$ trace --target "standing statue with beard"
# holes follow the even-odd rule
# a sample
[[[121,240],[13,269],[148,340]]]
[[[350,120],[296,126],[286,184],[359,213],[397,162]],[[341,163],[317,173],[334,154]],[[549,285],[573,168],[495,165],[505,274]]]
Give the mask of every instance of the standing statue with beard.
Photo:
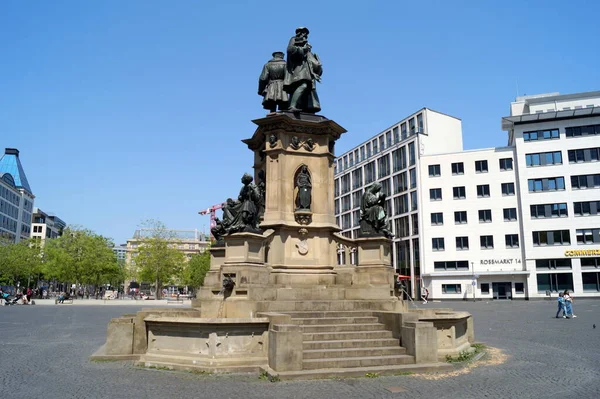
[[[322,73],[322,65],[317,55],[312,52],[312,47],[308,42],[308,38],[309,30],[303,26],[296,29],[296,35],[290,39],[287,49],[287,70],[283,85],[283,89],[289,94],[290,98],[288,111],[297,112],[315,113],[321,110],[319,99],[316,90],[316,81],[320,82]]]

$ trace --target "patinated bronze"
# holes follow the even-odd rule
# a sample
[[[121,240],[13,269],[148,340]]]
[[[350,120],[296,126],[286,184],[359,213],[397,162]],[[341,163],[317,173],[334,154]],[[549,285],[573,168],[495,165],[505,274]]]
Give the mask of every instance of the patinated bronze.
[[[280,111],[287,109],[289,100],[287,92],[283,88],[284,80],[286,73],[286,65],[283,52],[273,52],[273,58],[264,65],[259,80],[258,94],[263,96],[262,107],[269,110],[272,112],[276,112],[278,107]]]
[[[311,206],[312,196],[312,185],[310,175],[307,166],[303,165],[297,177],[296,181],[296,185],[298,189],[298,192],[296,200],[296,210],[310,210]]]
[[[211,233],[214,238],[216,242],[212,245],[216,247],[224,245],[224,241],[223,236],[227,234],[227,232],[224,226],[222,221],[218,218],[215,218],[215,226],[211,228]]]
[[[296,35],[290,39],[287,49],[287,68],[283,88],[290,95],[289,107],[289,111],[296,112],[316,113],[321,110],[320,104],[316,89],[316,82],[321,80],[322,70],[322,64],[317,55],[312,52],[312,47],[308,41],[309,30],[303,26],[296,29]]]
[[[364,237],[384,236],[388,238],[394,237],[389,228],[385,207],[386,194],[381,192],[382,187],[380,183],[376,182],[367,188],[363,196],[360,211],[360,225],[359,236]]]
[[[293,136],[291,140],[290,146],[295,150],[297,150],[299,149],[301,145],[300,140],[298,137],[299,136]]]

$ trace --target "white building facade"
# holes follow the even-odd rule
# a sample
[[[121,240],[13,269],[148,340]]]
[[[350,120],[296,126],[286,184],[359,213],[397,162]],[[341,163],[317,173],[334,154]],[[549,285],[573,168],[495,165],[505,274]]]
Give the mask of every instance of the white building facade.
[[[47,213],[38,208],[34,208],[31,232],[31,238],[37,238],[43,241],[61,236],[66,224],[64,221],[55,215]]]
[[[353,238],[358,237],[361,199],[365,189],[374,182],[380,182],[387,197],[387,209],[392,230],[395,235],[392,249],[394,266],[401,275],[407,276],[411,291],[418,291],[421,269],[419,215],[420,177],[422,170],[419,160],[423,155],[448,151],[462,151],[462,125],[461,120],[427,108],[423,108],[337,158],[335,166],[335,208],[337,223],[342,229],[342,235]]]
[[[421,287],[427,288],[432,299],[525,299],[542,298],[568,288],[579,297],[600,297],[600,92],[562,95],[556,94],[521,97],[511,104],[511,115],[502,119],[502,126],[508,133],[508,147],[463,151],[460,120],[425,108],[337,158],[335,187],[336,213],[343,234],[357,238],[360,200],[363,190],[375,181],[380,181],[389,198],[387,209],[394,237],[393,252],[394,265],[398,273],[408,277],[412,295],[417,296]],[[421,113],[423,122],[417,134],[408,134],[395,141],[394,131]],[[360,157],[364,147],[366,155],[376,142],[380,152],[364,157]],[[392,137],[391,145],[381,146],[381,139],[386,145],[388,134]],[[397,150],[399,162],[395,162]]]

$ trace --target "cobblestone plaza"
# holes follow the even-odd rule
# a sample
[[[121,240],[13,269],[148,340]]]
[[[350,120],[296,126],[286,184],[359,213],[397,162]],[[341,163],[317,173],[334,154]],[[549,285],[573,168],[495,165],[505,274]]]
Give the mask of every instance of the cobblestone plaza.
[[[2,398],[58,397],[63,398],[161,398],[165,397],[242,398],[459,398],[600,398],[600,300],[579,300],[573,307],[578,318],[568,320],[555,318],[556,305],[554,301],[514,301],[430,303],[421,307],[451,307],[473,313],[477,340],[495,349],[491,356],[466,368],[458,365],[455,373],[391,376],[335,380],[280,382],[261,381],[256,374],[234,375],[204,375],[137,368],[129,362],[91,362],[87,359],[104,342],[107,322],[113,317],[139,310],[138,306],[16,306],[0,308],[0,385]]]

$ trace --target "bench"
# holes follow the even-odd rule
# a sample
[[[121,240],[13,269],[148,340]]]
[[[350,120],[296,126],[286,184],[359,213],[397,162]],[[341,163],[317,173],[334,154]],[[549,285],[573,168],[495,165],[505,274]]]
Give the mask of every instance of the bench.
[[[59,303],[59,299],[57,297],[55,300],[55,304],[73,304],[73,300],[72,298],[66,299],[61,303]]]

